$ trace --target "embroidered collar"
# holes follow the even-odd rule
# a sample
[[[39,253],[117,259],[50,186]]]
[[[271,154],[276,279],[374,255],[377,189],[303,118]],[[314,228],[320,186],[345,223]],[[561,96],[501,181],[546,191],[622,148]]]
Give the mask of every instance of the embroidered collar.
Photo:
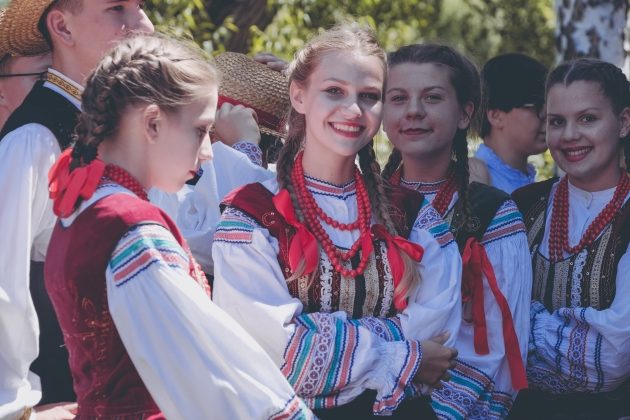
[[[331,183],[306,175],[305,178],[305,183],[308,190],[315,194],[331,196],[343,199],[356,194],[356,187],[354,179],[340,185]]]
[[[83,92],[84,88],[79,84],[70,79],[66,76],[59,72],[49,67],[45,82],[49,83],[61,91],[60,93],[64,93],[70,96],[80,104],[81,102],[81,96]]]
[[[429,195],[436,194],[442,186],[447,180],[445,179],[435,182],[408,181],[401,177],[401,185],[409,189],[413,189],[425,195]]]

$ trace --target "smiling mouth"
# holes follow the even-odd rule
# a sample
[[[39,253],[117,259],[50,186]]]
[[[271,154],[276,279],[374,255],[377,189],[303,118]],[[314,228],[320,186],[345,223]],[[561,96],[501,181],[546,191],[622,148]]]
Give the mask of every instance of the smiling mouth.
[[[412,136],[417,136],[427,134],[432,132],[433,130],[429,129],[417,128],[408,128],[400,131],[402,134]]]
[[[343,136],[351,138],[355,138],[359,137],[362,132],[364,131],[365,127],[357,124],[339,123],[329,123],[329,124],[335,132]]]
[[[591,147],[578,147],[580,148],[563,149],[562,152],[566,160],[570,162],[577,162],[582,160],[593,148]]]

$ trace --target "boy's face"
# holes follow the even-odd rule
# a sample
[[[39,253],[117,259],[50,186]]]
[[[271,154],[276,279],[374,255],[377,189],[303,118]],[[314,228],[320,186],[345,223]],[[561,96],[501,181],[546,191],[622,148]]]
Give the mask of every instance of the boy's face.
[[[154,28],[143,9],[144,1],[140,0],[83,0],[82,8],[74,14],[69,11],[64,12],[68,32],[71,34],[77,56],[76,62],[81,66],[81,70],[86,76],[100,61],[106,52],[114,46],[116,42],[134,32],[153,32]]]
[[[511,145],[514,150],[524,157],[537,154],[542,153],[548,148],[545,139],[545,110],[544,106],[535,106],[532,104],[527,104],[520,107],[516,107],[507,112],[500,111],[503,115],[501,128],[503,140]]]
[[[5,73],[17,75],[12,77],[0,78],[0,107],[4,108],[1,113],[5,113],[7,117],[22,103],[34,84],[38,79],[38,75],[26,76],[20,76],[21,74],[40,73],[46,72],[51,63],[51,54],[47,54],[30,57],[15,57],[9,58],[10,62]],[[4,122],[0,120],[0,129]]]

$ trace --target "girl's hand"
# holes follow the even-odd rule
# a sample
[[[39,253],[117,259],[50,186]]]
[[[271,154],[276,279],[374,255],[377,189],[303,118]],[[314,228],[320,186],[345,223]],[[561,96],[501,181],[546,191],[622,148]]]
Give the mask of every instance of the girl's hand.
[[[245,107],[242,105],[233,105],[229,103],[224,103],[216,114],[213,137],[218,140],[230,146],[240,141],[248,141],[255,144],[259,144],[261,136],[257,121],[255,112],[250,108]]]
[[[77,413],[77,403],[62,402],[56,403],[41,405],[34,408],[36,415],[36,420],[67,420],[74,419]]]
[[[449,337],[449,333],[444,333],[429,340],[421,342],[422,352],[423,353],[419,368],[414,381],[428,385],[434,388],[442,388],[441,381],[447,381],[451,378],[448,369],[455,367],[455,359],[458,353],[455,348],[448,347],[443,345]]]
[[[266,65],[271,69],[280,72],[284,72],[289,64],[280,58],[271,53],[265,52],[261,52],[263,53],[258,53],[254,55],[253,59],[258,62]]]

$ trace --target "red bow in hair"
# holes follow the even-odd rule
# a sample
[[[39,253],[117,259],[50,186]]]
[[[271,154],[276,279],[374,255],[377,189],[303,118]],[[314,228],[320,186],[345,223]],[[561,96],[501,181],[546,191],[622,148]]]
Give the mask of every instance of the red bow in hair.
[[[376,237],[385,241],[387,245],[387,255],[392,272],[395,290],[397,289],[402,279],[404,272],[404,262],[401,255],[401,251],[406,253],[411,259],[417,262],[421,261],[425,250],[418,244],[412,242],[400,236],[393,236],[382,224],[376,224],[371,227],[373,233]],[[407,306],[407,297],[408,289],[404,289],[395,294],[394,303],[396,309],[400,311],[404,310]]]
[[[291,240],[289,247],[289,266],[293,274],[298,268],[301,260],[306,261],[304,274],[310,274],[317,268],[319,261],[319,253],[317,245],[317,241],[313,235],[307,228],[307,227],[298,221],[289,192],[284,189],[274,196],[272,200],[277,210],[285,219],[288,223],[296,229],[296,233]]]
[[[105,163],[99,159],[95,159],[85,166],[78,167],[70,172],[70,165],[72,161],[72,147],[63,152],[59,158],[49,171],[49,196],[54,201],[53,210],[58,217],[67,217],[72,214],[79,203],[79,199],[85,200],[90,198],[96,189],[105,169]]]
[[[471,301],[474,332],[474,346],[477,354],[489,354],[489,348],[487,338],[487,329],[484,309],[483,286],[483,273],[486,277],[490,288],[501,311],[505,352],[510,367],[513,389],[518,390],[527,388],[527,382],[525,370],[521,356],[519,344],[508,303],[498,286],[494,271],[483,246],[474,238],[470,238],[466,243],[462,256],[463,266],[463,276],[462,293],[464,302]]]

